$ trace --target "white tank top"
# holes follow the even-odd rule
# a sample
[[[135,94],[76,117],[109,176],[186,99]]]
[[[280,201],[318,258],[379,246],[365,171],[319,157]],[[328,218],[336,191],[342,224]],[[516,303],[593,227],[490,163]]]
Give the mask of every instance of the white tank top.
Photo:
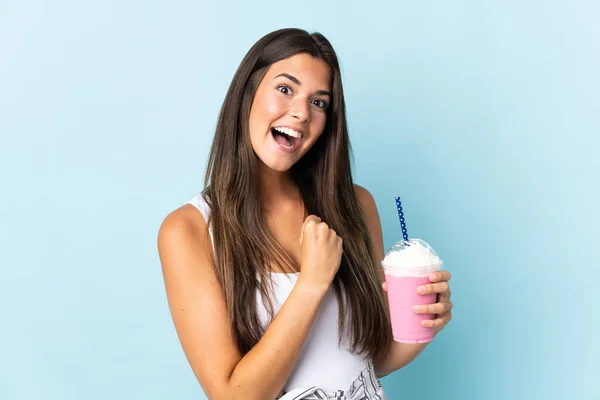
[[[337,297],[331,286],[323,299],[298,359],[284,388],[286,392],[296,388],[316,386],[327,391],[346,390],[356,376],[364,369],[368,362],[361,355],[350,353],[349,342],[345,337],[340,347],[338,340],[338,317],[339,313]],[[292,274],[271,272],[274,294],[272,299],[275,316],[292,290],[298,278],[298,273]],[[210,212],[210,208],[203,196],[199,194],[183,204],[191,204],[199,210],[207,222]],[[268,311],[263,305],[261,293],[257,291],[257,311],[261,322],[265,328],[269,323]],[[209,233],[214,246],[211,227],[209,227]]]

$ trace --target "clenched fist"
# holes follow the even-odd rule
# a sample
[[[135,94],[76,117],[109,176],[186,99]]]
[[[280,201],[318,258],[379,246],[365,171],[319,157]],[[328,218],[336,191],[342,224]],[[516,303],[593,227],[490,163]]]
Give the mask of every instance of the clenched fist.
[[[314,215],[310,215],[305,220],[301,229],[300,243],[301,249],[300,277],[305,281],[320,287],[328,288],[332,282],[340,266],[343,246],[342,238],[332,229],[318,217]]]

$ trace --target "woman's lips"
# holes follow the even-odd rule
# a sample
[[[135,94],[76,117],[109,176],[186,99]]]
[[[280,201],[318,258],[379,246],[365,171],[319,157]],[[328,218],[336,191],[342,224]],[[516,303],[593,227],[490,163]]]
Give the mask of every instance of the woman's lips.
[[[297,138],[289,137],[288,140],[292,141],[292,145],[291,147],[287,147],[283,145],[280,144],[275,138],[272,132],[270,132],[270,136],[271,136],[273,142],[277,149],[287,153],[291,153],[295,151],[303,141],[303,138]]]

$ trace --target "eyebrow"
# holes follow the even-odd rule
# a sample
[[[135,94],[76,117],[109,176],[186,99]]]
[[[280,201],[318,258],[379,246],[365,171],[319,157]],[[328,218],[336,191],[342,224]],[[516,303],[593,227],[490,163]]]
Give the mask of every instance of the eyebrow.
[[[286,73],[282,73],[273,78],[275,79],[279,77],[284,77],[290,80],[299,86],[302,86],[302,83],[295,77]],[[329,91],[323,90],[318,90],[315,94],[321,95],[325,95],[331,97],[332,97],[331,93]]]

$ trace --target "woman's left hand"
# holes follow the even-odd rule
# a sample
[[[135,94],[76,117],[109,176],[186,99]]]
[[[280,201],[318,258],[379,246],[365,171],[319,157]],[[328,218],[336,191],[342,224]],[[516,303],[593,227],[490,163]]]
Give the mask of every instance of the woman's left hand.
[[[452,317],[451,311],[453,304],[450,299],[451,293],[448,282],[452,276],[449,271],[444,270],[434,273],[429,276],[430,284],[423,285],[417,288],[417,292],[422,295],[437,294],[437,303],[428,305],[415,305],[412,310],[418,314],[434,314],[434,320],[426,320],[422,321],[422,326],[434,329],[434,335],[436,335],[448,324]]]

